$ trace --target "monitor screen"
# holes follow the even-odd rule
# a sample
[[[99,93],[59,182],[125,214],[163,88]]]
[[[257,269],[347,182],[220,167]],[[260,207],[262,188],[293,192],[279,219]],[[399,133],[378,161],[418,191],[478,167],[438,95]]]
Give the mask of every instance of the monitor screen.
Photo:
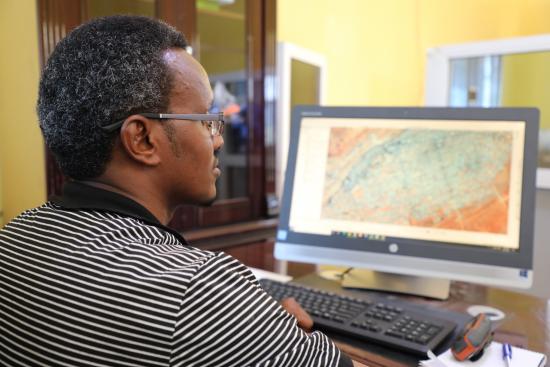
[[[538,118],[538,110],[525,108],[372,108],[301,106],[293,111],[289,155],[275,252],[276,258],[322,264],[344,265],[402,274],[462,280],[498,285],[530,287],[532,280],[533,230]]]

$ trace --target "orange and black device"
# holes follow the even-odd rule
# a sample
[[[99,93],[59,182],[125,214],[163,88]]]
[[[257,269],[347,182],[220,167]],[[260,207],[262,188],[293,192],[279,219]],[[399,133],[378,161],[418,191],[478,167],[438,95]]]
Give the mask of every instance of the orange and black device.
[[[492,326],[490,320],[485,313],[481,313],[474,317],[465,327],[460,336],[456,339],[451,348],[452,353],[455,358],[460,361],[469,360],[474,361],[479,359],[482,355],[485,348],[491,343],[493,335]]]

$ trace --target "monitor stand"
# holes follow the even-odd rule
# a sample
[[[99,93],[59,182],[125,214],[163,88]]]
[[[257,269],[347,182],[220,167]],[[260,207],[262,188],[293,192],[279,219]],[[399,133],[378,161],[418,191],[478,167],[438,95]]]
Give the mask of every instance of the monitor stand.
[[[432,298],[443,300],[449,298],[450,281],[445,279],[431,278],[390,273],[354,268],[343,276],[342,282],[342,286],[348,288],[356,288],[376,290],[417,295]]]

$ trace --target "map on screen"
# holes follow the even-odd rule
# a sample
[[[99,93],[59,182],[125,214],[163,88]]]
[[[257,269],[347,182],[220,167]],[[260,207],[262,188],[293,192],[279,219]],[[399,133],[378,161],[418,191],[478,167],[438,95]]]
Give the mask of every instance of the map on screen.
[[[332,127],[330,131],[322,201],[321,218],[331,220],[347,220],[363,222],[497,234],[508,233],[509,214],[510,178],[513,131],[488,131],[420,129],[405,129],[338,127]]]

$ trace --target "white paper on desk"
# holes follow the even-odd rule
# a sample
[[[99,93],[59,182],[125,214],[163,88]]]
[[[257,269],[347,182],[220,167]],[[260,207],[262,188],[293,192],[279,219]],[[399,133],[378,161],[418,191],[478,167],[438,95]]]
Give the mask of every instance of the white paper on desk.
[[[264,270],[251,267],[249,267],[249,268],[258,280],[263,279],[268,279],[281,282],[287,282],[293,279],[291,278],[293,277],[289,276],[280,274]]]
[[[484,355],[477,362],[465,361],[461,362],[456,360],[451,353],[450,349],[438,356],[439,361],[443,362],[446,367],[493,367],[506,366],[502,356],[502,344],[497,342],[492,342],[490,346],[484,351]],[[512,354],[512,366],[517,367],[542,367],[546,365],[546,357],[544,354],[516,347],[513,347]],[[428,360],[420,362],[420,366],[427,367],[431,367],[440,366],[436,362]]]

